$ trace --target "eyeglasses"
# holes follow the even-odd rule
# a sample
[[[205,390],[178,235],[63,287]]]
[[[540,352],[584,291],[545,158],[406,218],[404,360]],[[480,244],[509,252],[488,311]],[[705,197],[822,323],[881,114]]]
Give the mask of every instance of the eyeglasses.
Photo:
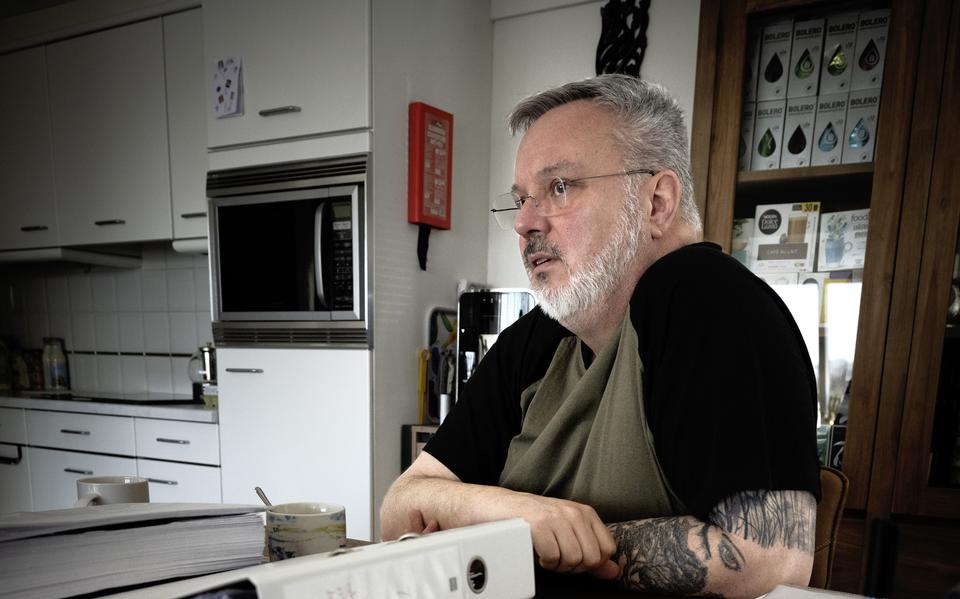
[[[581,177],[573,179],[553,177],[540,193],[522,195],[516,192],[505,193],[494,198],[493,207],[490,211],[495,217],[499,226],[504,230],[513,230],[519,211],[528,200],[532,200],[537,214],[548,217],[560,214],[569,209],[574,201],[582,182],[594,179],[641,174],[653,175],[656,171],[644,169],[637,169],[622,172]]]

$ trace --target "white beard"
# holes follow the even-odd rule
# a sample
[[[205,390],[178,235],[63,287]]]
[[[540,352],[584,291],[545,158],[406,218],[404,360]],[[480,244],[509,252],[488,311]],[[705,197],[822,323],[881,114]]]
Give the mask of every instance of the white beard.
[[[636,200],[628,197],[620,214],[614,234],[595,256],[587,261],[579,270],[571,272],[568,283],[551,289],[548,276],[541,279],[531,274],[532,266],[524,260],[532,288],[538,299],[542,310],[551,317],[573,331],[598,318],[606,302],[622,282],[632,262],[638,254],[646,227],[646,222]],[[528,243],[524,253],[530,254],[540,251],[548,251],[557,257],[561,262],[566,263],[559,249],[542,238],[533,238]]]

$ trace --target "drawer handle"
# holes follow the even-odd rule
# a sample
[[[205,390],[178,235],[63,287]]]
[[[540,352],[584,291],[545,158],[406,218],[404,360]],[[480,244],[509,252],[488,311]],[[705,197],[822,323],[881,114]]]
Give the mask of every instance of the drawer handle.
[[[178,481],[160,479],[150,478],[148,476],[147,480],[151,483],[154,483],[167,485],[171,485],[173,486],[178,485]]]
[[[285,106],[268,109],[264,109],[259,111],[259,115],[263,117],[267,117],[276,115],[280,114],[295,113],[301,112],[301,107],[293,105],[288,105],[290,106]]]
[[[7,457],[0,457],[0,465],[15,465],[19,464],[22,460],[22,446],[17,445],[17,458]]]
[[[226,372],[235,373],[240,373],[259,374],[264,372],[263,369],[255,368],[225,368]]]
[[[186,445],[190,444],[189,440],[176,439],[168,438],[156,438],[156,441],[162,443]]]
[[[89,470],[83,470],[71,468],[64,468],[64,472],[78,474],[85,475],[89,476],[94,474],[94,472]]]
[[[114,225],[122,225],[126,223],[126,221],[122,219],[110,219],[104,220],[95,221],[95,225],[99,226]]]
[[[19,228],[23,232],[30,232],[47,231],[49,226],[43,225],[34,225],[30,226],[23,226]]]
[[[202,218],[207,216],[207,212],[193,212],[189,213],[183,213],[179,216],[184,219]]]
[[[66,434],[81,435],[88,436],[91,434],[90,431],[83,430],[65,429],[60,429],[60,432]]]

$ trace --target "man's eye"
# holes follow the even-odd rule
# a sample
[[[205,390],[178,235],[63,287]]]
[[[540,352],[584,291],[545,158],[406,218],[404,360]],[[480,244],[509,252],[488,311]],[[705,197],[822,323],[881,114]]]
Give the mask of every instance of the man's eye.
[[[564,180],[557,178],[552,181],[549,187],[549,191],[552,196],[557,197],[565,195],[567,188],[567,184]]]

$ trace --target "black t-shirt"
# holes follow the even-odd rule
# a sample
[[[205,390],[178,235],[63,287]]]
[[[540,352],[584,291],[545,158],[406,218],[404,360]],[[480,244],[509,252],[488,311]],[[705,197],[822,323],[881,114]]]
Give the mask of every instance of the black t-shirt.
[[[659,463],[672,489],[694,515],[704,520],[711,509],[726,496],[742,490],[807,490],[819,498],[819,464],[816,449],[816,384],[804,341],[786,306],[766,284],[713,244],[699,243],[676,250],[651,265],[638,282],[630,303],[630,317],[638,338],[646,412]],[[544,376],[560,340],[573,334],[536,308],[503,332],[477,368],[451,412],[425,448],[464,482],[497,485],[511,439],[521,431],[520,392]]]

